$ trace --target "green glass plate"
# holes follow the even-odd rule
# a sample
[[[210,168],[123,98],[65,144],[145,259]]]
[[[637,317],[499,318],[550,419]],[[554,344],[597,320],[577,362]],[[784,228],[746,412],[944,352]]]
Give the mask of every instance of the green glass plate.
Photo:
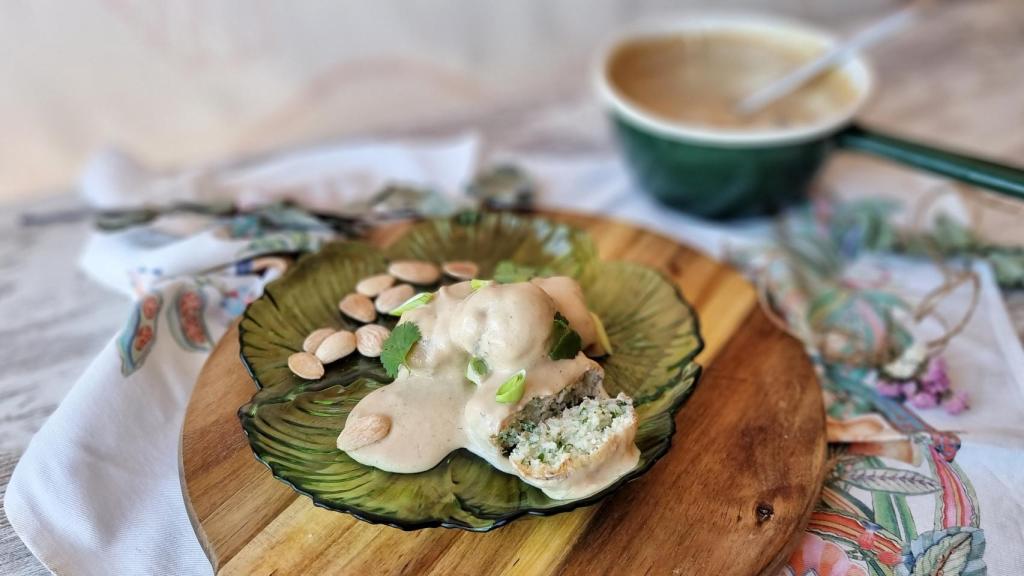
[[[346,512],[366,521],[408,529],[439,526],[488,531],[524,514],[550,515],[596,502],[626,482],[643,474],[668,450],[675,429],[674,416],[697,382],[701,367],[692,361],[703,346],[694,312],[671,283],[655,270],[631,263],[600,261],[589,235],[571,227],[539,218],[505,214],[474,214],[419,223],[385,251],[359,242],[338,242],[300,260],[285,276],[267,286],[264,295],[248,307],[240,323],[241,357],[259,389],[249,403],[239,409],[240,421],[256,457],[270,468],[273,475],[325,508]],[[511,475],[504,474],[466,450],[457,450],[431,470],[415,474],[389,473],[357,463],[334,446],[351,408],[370,391],[390,383],[378,360],[354,355],[328,366],[324,379],[310,383],[291,374],[285,362],[312,330],[325,326],[355,329],[337,310],[337,303],[362,278],[385,271],[388,259],[419,258],[434,261],[471,259],[481,266],[481,278],[489,278],[498,262],[510,260],[546,275],[563,274],[578,278],[590,308],[602,318],[615,353],[602,362],[606,372],[605,386],[612,395],[624,391],[635,399],[639,420],[636,442],[642,454],[636,468],[600,493],[579,500],[554,500]]]

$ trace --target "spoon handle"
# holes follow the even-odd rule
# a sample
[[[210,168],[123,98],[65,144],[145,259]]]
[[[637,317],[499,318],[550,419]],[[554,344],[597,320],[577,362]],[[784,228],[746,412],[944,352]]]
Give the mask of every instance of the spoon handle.
[[[782,77],[757,90],[739,102],[735,109],[742,115],[751,115],[763,109],[783,97],[793,92],[822,73],[845,61],[856,52],[869,46],[901,30],[916,18],[917,4],[911,4],[862,30],[846,40],[837,44],[818,57],[799,67]]]

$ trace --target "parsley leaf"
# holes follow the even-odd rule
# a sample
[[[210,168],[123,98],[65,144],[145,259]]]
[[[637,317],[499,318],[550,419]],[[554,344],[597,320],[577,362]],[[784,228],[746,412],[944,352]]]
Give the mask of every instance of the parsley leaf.
[[[422,337],[420,330],[412,321],[397,325],[383,345],[380,358],[387,375],[393,379],[397,376],[399,368],[405,361],[410,350]]]
[[[536,275],[536,269],[532,267],[518,264],[510,260],[503,260],[497,264],[493,276],[496,282],[503,284],[528,281]]]
[[[549,357],[553,360],[571,359],[575,357],[582,348],[582,343],[580,335],[570,327],[567,319],[560,313],[556,313],[553,321],[552,336],[552,346],[549,352]]]
[[[517,263],[511,260],[502,260],[496,265],[493,276],[495,282],[503,284],[528,281],[537,277],[545,277],[553,275],[554,271],[548,267],[539,267],[522,264]]]

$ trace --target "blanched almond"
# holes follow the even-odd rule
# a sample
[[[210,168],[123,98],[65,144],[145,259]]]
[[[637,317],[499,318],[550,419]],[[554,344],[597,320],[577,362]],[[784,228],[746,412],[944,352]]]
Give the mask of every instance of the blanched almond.
[[[440,271],[436,265],[425,261],[415,260],[404,260],[392,262],[388,270],[391,275],[402,281],[419,285],[427,285],[432,284],[438,281],[440,277]]]
[[[253,258],[250,265],[252,272],[261,273],[269,269],[275,270],[280,273],[285,272],[292,262],[291,258],[271,256]]]
[[[391,423],[389,417],[382,415],[370,415],[352,419],[351,417],[346,423],[345,427],[337,439],[337,446],[340,450],[347,451],[355,450],[379,441],[389,434]]]
[[[351,332],[343,330],[332,334],[325,339],[316,350],[315,355],[322,363],[328,364],[351,354],[356,348],[356,342],[355,335]]]
[[[307,352],[298,352],[289,356],[287,363],[289,368],[295,375],[307,380],[317,380],[324,376],[324,367],[320,360],[312,354]]]
[[[302,347],[305,352],[311,353],[315,353],[316,350],[326,338],[335,332],[335,329],[331,328],[323,328],[312,331],[306,338],[303,343]]]
[[[367,296],[361,294],[353,293],[345,296],[339,303],[339,309],[343,314],[360,322],[366,323],[373,322],[376,318],[376,314],[373,303]]]
[[[468,261],[445,262],[442,268],[445,274],[453,278],[460,280],[470,280],[476,277],[479,271],[479,267],[474,262]]]
[[[356,344],[358,350],[361,355],[368,357],[379,357],[382,351],[383,344],[390,335],[390,330],[382,326],[374,324],[369,324],[361,327],[355,332]]]
[[[395,278],[388,274],[381,274],[365,278],[356,284],[356,292],[371,298],[375,297],[385,290],[393,286],[395,282]]]
[[[408,284],[401,284],[385,291],[378,296],[375,302],[376,310],[382,313],[387,313],[399,306],[415,294],[414,288]]]

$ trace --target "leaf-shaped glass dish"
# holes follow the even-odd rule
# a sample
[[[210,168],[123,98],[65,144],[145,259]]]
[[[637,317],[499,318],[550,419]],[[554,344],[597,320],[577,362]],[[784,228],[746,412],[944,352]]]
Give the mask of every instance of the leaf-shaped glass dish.
[[[587,233],[543,218],[503,214],[483,214],[417,223],[399,240],[383,250],[358,242],[338,242],[300,260],[286,275],[267,286],[263,296],[248,307],[240,323],[241,357],[259,389],[249,403],[239,409],[241,423],[256,457],[268,466],[274,475],[324,508],[346,512],[364,520],[409,529],[439,526],[488,531],[524,514],[550,515],[596,502],[626,482],[643,474],[668,450],[675,429],[674,416],[695,385],[701,368],[692,360],[703,347],[695,314],[672,284],[658,272],[630,262],[601,262]],[[385,271],[388,259],[415,258],[433,261],[472,260],[480,265],[480,278],[489,278],[498,263],[509,260],[548,275],[562,274],[578,278],[590,308],[603,319],[614,354],[603,360],[609,394],[624,392],[634,397],[639,420],[636,442],[641,452],[638,466],[606,489],[582,500],[554,500],[515,477],[499,471],[465,449],[454,452],[432,470],[415,474],[389,473],[357,463],[334,446],[350,410],[369,392],[390,382],[378,360],[353,355],[328,366],[324,379],[310,383],[291,374],[285,362],[312,330],[326,326],[355,329],[337,310],[337,303],[362,278]]]

